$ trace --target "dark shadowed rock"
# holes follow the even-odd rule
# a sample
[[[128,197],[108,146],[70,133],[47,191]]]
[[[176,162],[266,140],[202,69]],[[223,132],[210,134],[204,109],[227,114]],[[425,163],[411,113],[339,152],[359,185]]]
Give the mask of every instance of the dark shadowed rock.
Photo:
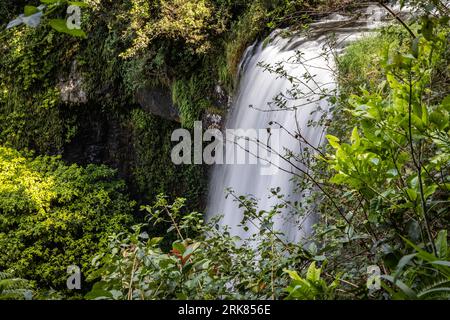
[[[97,164],[105,164],[118,170],[119,177],[129,180],[131,177],[131,170],[135,153],[133,148],[132,133],[128,123],[115,114],[104,110],[100,106],[92,104],[84,104],[74,107],[68,106],[65,112],[68,118],[76,117],[77,129],[76,135],[64,146],[63,159],[70,163],[75,163],[85,165],[92,163]]]
[[[160,87],[161,88],[142,88],[137,90],[135,96],[136,101],[146,112],[162,117],[166,119],[175,121],[180,122],[179,112],[173,103],[170,90],[169,89]]]

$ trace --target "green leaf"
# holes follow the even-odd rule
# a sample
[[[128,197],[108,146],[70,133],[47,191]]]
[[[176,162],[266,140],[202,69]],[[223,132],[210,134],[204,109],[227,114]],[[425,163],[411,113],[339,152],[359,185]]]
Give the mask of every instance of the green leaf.
[[[445,292],[447,294],[447,299],[449,299],[448,297],[450,297],[450,287],[443,287],[441,288],[436,288],[424,291],[419,294],[418,293],[418,298],[423,299],[426,295],[438,293],[443,293]]]
[[[429,116],[429,118],[430,122],[434,124],[441,130],[445,129],[449,124],[448,121],[448,115],[445,114],[439,111],[433,111]]]
[[[149,243],[151,247],[158,245],[163,239],[163,237],[155,237],[151,239],[150,239]]]
[[[61,33],[65,33],[76,37],[86,38],[88,36],[86,36],[85,32],[80,29],[68,29],[66,20],[62,19],[51,19],[49,22],[50,26],[57,31]]]
[[[310,265],[307,272],[306,279],[312,282],[316,282],[320,280],[321,270],[321,268],[316,268],[316,263],[315,261],[310,264]]]
[[[291,279],[301,281],[299,280],[303,280],[301,278],[296,271],[293,271],[285,269],[284,272],[288,274],[289,275]]]
[[[77,6],[80,7],[88,7],[88,4],[84,2],[78,1],[68,1],[68,4],[71,5]]]
[[[441,230],[438,234],[436,241],[435,241],[438,257],[442,259],[447,259],[448,255],[448,251],[447,234],[447,230]]]
[[[318,256],[314,256],[313,258],[315,261],[322,262],[326,260],[326,256],[324,255],[320,255]]]
[[[168,269],[169,267],[169,266],[173,265],[173,260],[171,259],[163,259],[159,261],[159,267],[162,269]]]
[[[348,176],[344,174],[338,173],[340,174],[337,174],[330,179],[330,182],[334,184],[342,184],[346,182],[348,178]]]
[[[336,149],[340,149],[339,138],[336,137],[332,135],[326,135],[326,137],[328,140],[331,146]]]
[[[445,110],[446,109],[448,111],[450,111],[450,95],[449,95],[445,97],[441,103]]]
[[[406,243],[412,247],[418,252],[417,257],[431,264],[436,261],[438,261],[438,258],[434,255],[422,249],[413,243],[409,240],[403,237],[401,237]],[[450,270],[447,266],[440,264],[442,263],[436,263],[438,264],[434,264],[439,271],[443,274],[448,277],[450,277]]]
[[[195,243],[187,247],[185,251],[183,253],[182,258],[185,259],[190,255],[199,247],[200,243]]]
[[[176,294],[176,298],[179,300],[187,300],[189,298],[185,293],[181,292],[177,293]]]
[[[396,281],[398,277],[401,273],[405,266],[410,263],[410,261],[416,257],[417,255],[417,253],[413,253],[415,254],[411,254],[403,256],[398,263],[395,274],[394,279]]]
[[[105,288],[109,285],[107,283],[103,281],[99,281],[94,284],[91,291],[85,295],[85,299],[93,300],[106,299],[113,299],[113,294]]]
[[[427,186],[424,190],[424,195],[425,199],[427,199],[435,193],[438,187],[436,184],[432,184],[434,185]]]
[[[63,4],[67,1],[65,0],[40,0],[41,3],[46,4]]]
[[[442,266],[450,267],[450,261],[444,261],[438,260],[440,261],[432,261],[431,264]]]
[[[355,127],[352,132],[351,138],[351,142],[357,147],[359,147],[360,143],[360,137],[358,133],[358,129],[359,128]]]
[[[184,245],[180,242],[175,242],[172,244],[172,248],[177,251],[181,254],[183,254],[184,253],[186,249]]]
[[[24,8],[24,15],[26,16],[30,16],[40,11],[39,10],[37,7],[30,5],[26,5]]]
[[[407,296],[412,299],[416,299],[417,297],[415,292],[404,283],[402,281],[394,279],[392,276],[384,275],[381,276],[381,277],[389,281],[400,289],[401,289],[403,293]]]
[[[428,109],[426,105],[423,105],[422,108],[422,120],[425,125],[428,125],[429,123],[429,114]]]
[[[413,189],[409,188],[406,190],[408,195],[411,200],[412,201],[416,201],[416,200],[418,196],[417,192]]]

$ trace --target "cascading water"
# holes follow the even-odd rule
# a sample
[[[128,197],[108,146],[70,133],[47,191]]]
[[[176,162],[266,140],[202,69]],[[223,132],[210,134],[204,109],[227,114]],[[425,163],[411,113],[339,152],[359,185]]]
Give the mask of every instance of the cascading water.
[[[278,139],[280,143],[279,152],[285,156],[288,149],[294,154],[300,154],[307,149],[313,153],[313,147],[320,147],[324,140],[324,126],[316,122],[325,116],[332,105],[327,96],[336,90],[333,54],[348,42],[356,39],[369,29],[379,27],[380,7],[365,8],[372,18],[355,21],[339,15],[334,15],[313,25],[309,35],[284,38],[281,31],[276,31],[269,37],[270,42],[265,41],[248,48],[240,67],[241,76],[238,92],[226,123],[226,129],[251,129],[280,128]],[[292,180],[293,173],[298,173],[307,169],[301,162],[291,158],[291,164],[279,157],[276,161],[279,170],[273,175],[260,174],[265,161],[260,161],[256,164],[228,164],[216,165],[211,176],[207,211],[209,217],[220,214],[223,218],[220,223],[229,226],[231,234],[239,236],[244,239],[250,236],[256,229],[251,224],[246,232],[239,224],[243,217],[243,211],[233,197],[225,197],[227,188],[231,189],[238,195],[250,195],[258,199],[258,210],[269,210],[280,200],[273,196],[269,197],[272,188],[280,188],[281,193],[292,203],[299,202],[308,195],[306,191],[295,190],[295,184]],[[311,227],[314,220],[314,208],[309,208],[309,214],[299,216],[295,210],[284,209],[274,220],[274,229],[283,233],[286,239],[291,242],[299,242],[311,233]],[[281,72],[285,71],[288,77],[280,77],[278,73],[268,72],[267,64]],[[331,33],[335,34],[333,51],[327,45]],[[300,141],[295,134],[302,136],[310,145]],[[266,68],[261,67],[261,63],[266,64]]]

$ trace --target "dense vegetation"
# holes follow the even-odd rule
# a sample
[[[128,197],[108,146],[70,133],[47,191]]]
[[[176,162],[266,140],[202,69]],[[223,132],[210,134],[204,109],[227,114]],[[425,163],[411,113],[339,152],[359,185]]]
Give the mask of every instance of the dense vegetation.
[[[68,265],[79,265],[86,275],[92,271],[91,261],[95,253],[104,248],[109,234],[125,231],[132,221],[132,210],[134,205],[124,193],[125,187],[124,182],[116,180],[114,171],[104,166],[89,165],[84,168],[74,165],[68,166],[56,157],[41,156],[37,157],[8,148],[0,147],[0,154],[0,226],[2,231],[0,235],[0,269],[7,269],[29,280],[33,280],[40,286],[46,288],[65,289]]]
[[[299,159],[308,170],[292,175],[300,190],[311,190],[310,202],[317,203],[320,219],[308,243],[286,243],[273,226],[273,219],[289,202],[279,195],[280,203],[268,211],[257,211],[257,199],[229,192],[244,213],[244,222],[260,226],[259,232],[246,239],[238,239],[217,226],[217,219],[206,223],[203,218],[207,171],[203,166],[174,166],[170,161],[170,132],[181,126],[187,128],[210,111],[226,112],[216,89],[232,95],[238,80],[238,64],[246,47],[278,27],[304,28],[311,19],[345,6],[349,10],[356,1],[292,1],[162,0],[153,2],[142,0],[86,0],[83,7],[82,32],[61,28],[54,19],[63,17],[68,1],[48,1],[39,27],[18,26],[4,31],[4,25],[19,14],[25,4],[29,14],[37,13],[39,1],[7,2],[0,4],[1,34],[0,105],[0,298],[175,299],[444,299],[450,298],[450,248],[447,241],[450,217],[450,89],[450,33],[448,9],[441,1],[406,1],[422,18],[415,22],[402,21],[352,44],[337,58],[339,91],[333,98],[333,121],[328,123],[328,143],[322,149],[285,160]],[[165,119],[148,113],[139,104],[136,93],[142,89],[168,92],[179,112],[178,119]],[[67,266],[80,265],[83,277],[82,291],[66,290]],[[367,285],[368,267],[379,266],[382,275],[381,288],[370,291]],[[85,144],[90,146],[81,157],[79,146]],[[63,95],[68,82],[71,98]],[[290,77],[278,68],[279,76]]]

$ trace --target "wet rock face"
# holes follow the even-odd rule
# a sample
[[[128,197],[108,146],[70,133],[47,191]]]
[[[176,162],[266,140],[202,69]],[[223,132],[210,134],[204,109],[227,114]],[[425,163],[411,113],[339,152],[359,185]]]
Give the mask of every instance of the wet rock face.
[[[178,109],[174,106],[171,95],[170,89],[159,87],[161,88],[144,88],[136,90],[135,98],[137,103],[147,112],[161,117],[166,119],[179,122],[180,118]]]
[[[79,104],[86,103],[88,101],[86,93],[83,88],[83,79],[80,73],[77,69],[77,62],[73,60],[70,73],[68,78],[66,79],[61,78],[58,85],[60,92],[61,101],[67,103]]]
[[[223,130],[224,126],[224,117],[220,114],[214,112],[208,111],[207,110],[204,114],[202,121],[203,123],[203,128],[208,129],[214,129]]]
[[[223,89],[221,85],[216,85],[215,87],[213,99],[214,99],[214,104],[218,106],[219,108],[223,109],[227,109],[231,107],[232,99],[231,95],[227,93],[225,89]]]
[[[232,100],[232,96],[227,93],[220,85],[216,85],[213,93],[211,97],[213,107],[210,108],[204,111],[202,119],[203,124],[203,128],[208,129],[215,129],[222,130],[224,129],[226,116],[231,105]]]
[[[170,89],[161,87],[156,88],[146,88],[138,89],[135,94],[135,99],[142,109],[151,114],[156,115],[168,120],[173,121],[180,122],[180,115],[177,106],[173,103]],[[216,85],[209,99],[210,99],[215,110],[206,110],[202,119],[206,125],[206,127],[221,128],[223,124],[223,114],[225,114],[230,105],[231,98],[225,90],[221,86]]]

